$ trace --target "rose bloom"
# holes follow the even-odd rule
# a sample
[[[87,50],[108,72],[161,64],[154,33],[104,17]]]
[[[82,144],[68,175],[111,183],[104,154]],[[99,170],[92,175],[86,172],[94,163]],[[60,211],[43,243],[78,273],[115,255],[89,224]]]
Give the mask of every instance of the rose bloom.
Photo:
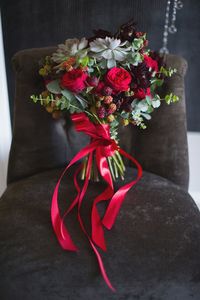
[[[125,70],[125,69],[117,67],[114,67],[108,71],[105,77],[106,82],[114,91],[118,92],[127,91],[131,82],[132,78],[128,71]]]
[[[88,76],[87,74],[80,69],[74,69],[70,71],[69,71],[63,75],[60,82],[63,87],[71,91],[72,92],[76,93],[80,92],[84,89],[86,85],[85,82]]]
[[[158,72],[158,65],[157,61],[153,59],[149,56],[148,55],[144,55],[144,62],[146,63],[147,67],[151,68],[153,71]]]
[[[147,90],[140,88],[135,91],[134,92],[134,98],[141,99],[143,99],[147,96],[151,96],[150,88],[145,89]]]

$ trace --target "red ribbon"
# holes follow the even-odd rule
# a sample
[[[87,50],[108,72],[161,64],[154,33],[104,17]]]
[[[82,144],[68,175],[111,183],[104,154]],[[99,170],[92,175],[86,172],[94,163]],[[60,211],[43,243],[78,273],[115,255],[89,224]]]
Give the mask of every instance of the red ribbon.
[[[74,243],[64,223],[64,219],[76,205],[78,208],[78,220],[82,230],[86,235],[93,250],[96,255],[99,265],[101,273],[106,283],[112,291],[115,291],[106,273],[101,256],[96,246],[100,247],[102,250],[106,251],[106,245],[104,235],[103,224],[107,229],[111,229],[114,224],[119,211],[127,193],[131,187],[135,185],[142,175],[142,168],[138,162],[130,155],[121,149],[110,136],[110,126],[107,124],[93,124],[88,118],[85,113],[75,113],[71,117],[77,131],[80,131],[85,133],[91,137],[91,143],[78,152],[65,169],[57,183],[53,193],[51,209],[51,218],[53,227],[58,240],[63,249],[71,251],[77,251],[78,249]],[[82,189],[78,185],[77,177],[81,170],[82,166],[77,169],[74,175],[74,185],[77,191],[77,195],[66,212],[63,217],[61,217],[58,204],[58,192],[61,181],[67,170],[74,164],[81,159],[88,156],[88,160],[85,179]],[[81,217],[80,210],[83,198],[87,190],[94,152],[95,152],[97,166],[101,175],[107,184],[106,189],[94,200],[92,208],[91,219],[92,233],[91,237],[87,232]],[[115,151],[119,151],[120,154],[133,162],[136,166],[138,171],[136,179],[123,186],[114,194],[114,190],[112,178],[106,157],[113,155]],[[104,216],[102,220],[98,212],[97,204],[102,201],[107,201],[110,200]]]

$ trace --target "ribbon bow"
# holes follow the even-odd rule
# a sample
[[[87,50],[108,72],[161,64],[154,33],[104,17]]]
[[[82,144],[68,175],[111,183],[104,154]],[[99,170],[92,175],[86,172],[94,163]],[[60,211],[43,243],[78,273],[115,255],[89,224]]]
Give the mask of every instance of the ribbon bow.
[[[51,218],[54,231],[61,246],[64,250],[77,251],[78,249],[74,243],[64,223],[64,219],[77,204],[77,210],[78,220],[82,230],[87,237],[92,248],[97,258],[101,273],[106,283],[112,291],[115,291],[106,273],[101,256],[96,246],[97,246],[106,252],[106,246],[103,226],[110,230],[114,224],[119,211],[127,193],[132,186],[135,185],[142,175],[142,168],[138,162],[130,155],[120,148],[110,136],[110,126],[107,124],[93,124],[88,118],[85,113],[75,113],[71,117],[77,131],[83,132],[90,136],[91,140],[90,144],[85,147],[78,152],[65,169],[61,175],[55,187],[52,199],[51,212]],[[82,166],[77,169],[74,175],[74,184],[77,191],[77,195],[61,219],[61,217],[58,205],[58,192],[61,180],[69,168],[79,160],[88,155],[88,160],[85,179],[82,189],[78,185],[77,177],[81,170]],[[81,205],[89,183],[89,179],[92,163],[94,152],[95,154],[97,167],[102,177],[107,184],[106,189],[94,199],[91,215],[91,223],[92,231],[91,238],[86,230],[80,214]],[[114,192],[113,181],[107,161],[107,157],[113,155],[115,151],[119,151],[121,155],[126,157],[136,165],[138,172],[136,179],[118,189],[118,191]],[[97,204],[102,201],[107,201],[110,200],[102,220],[97,209]]]

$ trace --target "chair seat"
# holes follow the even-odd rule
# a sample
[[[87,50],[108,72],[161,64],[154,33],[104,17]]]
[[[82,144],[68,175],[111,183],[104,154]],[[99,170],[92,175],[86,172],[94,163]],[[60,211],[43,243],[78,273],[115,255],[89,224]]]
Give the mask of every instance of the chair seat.
[[[53,189],[62,169],[53,169],[10,184],[0,201],[0,290],[1,300],[20,299],[30,300],[91,299],[101,300],[118,299],[132,300],[136,299],[175,300],[199,299],[200,291],[200,237],[198,233],[200,229],[200,213],[194,202],[188,193],[168,180],[151,173],[145,172],[141,181],[129,191],[112,231],[106,231],[107,252],[101,252],[108,275],[117,292],[113,294],[106,286],[100,274],[96,258],[79,226],[76,216],[76,208],[71,214],[66,221],[74,241],[80,249],[79,253],[66,252],[61,249],[52,230],[50,215],[51,198]],[[84,221],[89,231],[90,225],[90,212],[92,201],[105,187],[104,183],[97,183],[91,182],[81,212]],[[60,206],[63,212],[75,195],[72,177],[74,168],[62,180],[59,197]],[[127,168],[126,181],[134,177],[136,173],[135,169]],[[103,213],[105,203],[99,206],[99,210]],[[117,182],[116,187],[120,186],[122,182]]]

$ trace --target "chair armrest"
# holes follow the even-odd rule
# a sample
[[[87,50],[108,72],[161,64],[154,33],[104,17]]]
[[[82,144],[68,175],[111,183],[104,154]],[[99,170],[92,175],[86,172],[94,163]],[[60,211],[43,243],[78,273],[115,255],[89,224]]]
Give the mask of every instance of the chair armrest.
[[[156,174],[160,175],[170,180],[186,189],[188,188],[189,176],[188,150],[187,137],[186,112],[184,78],[187,68],[187,62],[181,57],[173,55],[166,55],[166,65],[177,69],[177,73],[170,78],[167,79],[161,91],[161,96],[171,92],[179,96],[180,102],[170,105],[163,103],[159,109],[153,113],[152,119],[149,123],[147,129],[142,132],[137,132],[137,146],[135,150],[135,154],[137,158],[141,163],[144,169]]]

